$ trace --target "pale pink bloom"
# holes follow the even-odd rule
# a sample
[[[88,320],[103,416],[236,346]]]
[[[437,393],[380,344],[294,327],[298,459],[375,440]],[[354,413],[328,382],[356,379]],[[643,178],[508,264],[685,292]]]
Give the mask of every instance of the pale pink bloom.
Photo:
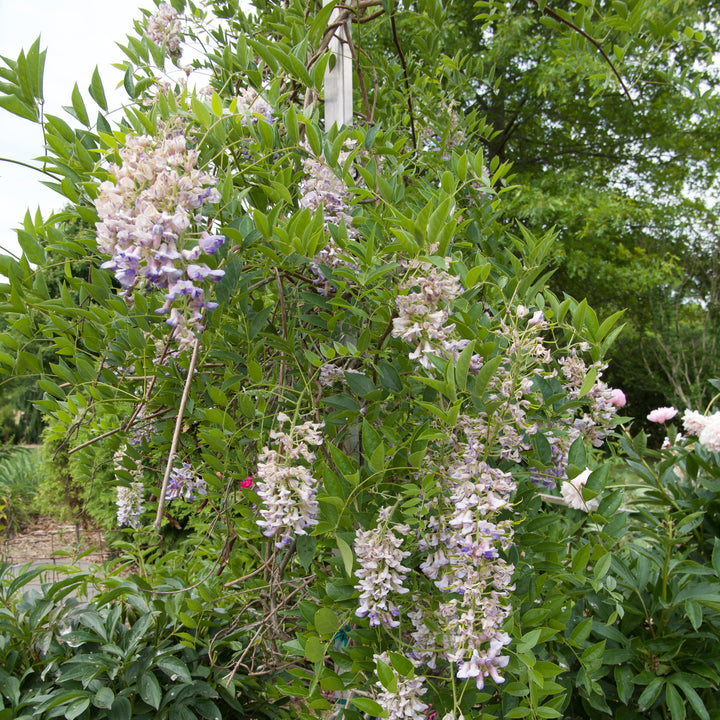
[[[566,505],[571,508],[576,509],[583,510],[587,512],[593,512],[597,510],[599,506],[599,499],[595,498],[585,501],[582,496],[582,491],[586,484],[591,473],[591,469],[587,469],[571,480],[565,480],[561,487],[561,493]]]
[[[626,405],[626,397],[623,391],[619,389],[615,388],[610,391],[609,399],[613,406],[618,409]]]
[[[661,449],[669,449],[673,445],[680,445],[684,438],[682,434],[678,433],[676,436],[675,441],[671,444],[670,437],[666,436],[662,444]]]
[[[698,442],[708,450],[712,452],[720,452],[720,412],[713,413],[713,415],[706,417],[706,422],[698,437]]]
[[[682,420],[684,428],[688,434],[692,435],[699,436],[706,424],[707,418],[701,413],[697,411],[685,410]]]
[[[662,424],[670,420],[676,416],[679,411],[673,407],[661,407],[650,412],[647,417],[649,421]]]

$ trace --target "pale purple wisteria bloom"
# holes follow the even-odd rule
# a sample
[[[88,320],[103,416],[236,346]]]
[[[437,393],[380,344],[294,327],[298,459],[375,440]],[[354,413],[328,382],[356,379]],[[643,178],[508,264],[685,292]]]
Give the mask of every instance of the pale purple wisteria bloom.
[[[325,363],[320,369],[319,377],[318,379],[321,386],[326,387],[331,387],[336,382],[342,382],[345,378],[345,371],[340,367],[330,363]]]
[[[251,87],[247,87],[240,90],[235,103],[237,111],[245,121],[256,124],[259,119],[271,124],[273,121],[273,111],[271,106],[256,90]]]
[[[478,689],[482,690],[484,686],[484,678],[488,676],[497,684],[503,683],[504,679],[499,673],[498,669],[506,667],[510,657],[498,655],[503,651],[504,643],[497,639],[492,639],[487,648],[480,652],[477,649],[473,650],[471,658],[460,665],[456,676],[461,679],[474,678]]]
[[[400,291],[406,294],[397,294],[396,301],[398,316],[393,319],[392,336],[414,345],[416,349],[409,354],[409,358],[417,361],[427,369],[434,368],[430,356],[447,357],[456,357],[461,347],[454,335],[455,324],[449,322],[450,313],[448,308],[460,293],[461,289],[458,279],[447,272],[428,263],[414,263],[425,275],[412,277],[401,284]]]
[[[197,495],[207,495],[207,482],[201,477],[195,474],[190,463],[184,462],[181,467],[173,467],[170,472],[168,482],[166,497],[168,501],[175,499],[183,499],[187,501],[193,501]]]
[[[569,430],[568,436],[570,443],[581,436],[588,440],[595,447],[601,447],[620,407],[616,390],[608,386],[601,378],[606,365],[595,362],[590,368],[574,350],[571,354],[559,360],[566,390],[570,400],[583,399],[589,406],[587,410],[569,409],[562,420]],[[580,392],[591,367],[596,370],[597,378],[590,390],[581,399]],[[583,414],[578,416],[579,411]]]
[[[318,522],[319,507],[316,499],[317,481],[309,467],[315,460],[315,453],[308,446],[319,446],[323,444],[322,430],[324,423],[307,422],[290,428],[289,432],[274,429],[270,433],[270,439],[274,441],[274,448],[264,447],[258,458],[256,491],[262,502],[259,511],[261,518],[256,521],[265,536],[277,538],[275,547],[281,547],[290,543],[296,535],[307,535],[307,529]],[[281,428],[291,421],[287,414],[280,412],[276,419]]]
[[[299,207],[308,209],[313,215],[318,209],[322,208],[325,227],[345,225],[349,238],[357,237],[357,231],[353,226],[350,211],[350,194],[342,179],[323,161],[317,158],[308,150],[308,155],[303,160],[303,169],[306,174],[299,187]],[[315,284],[322,295],[332,294],[332,288],[322,270],[322,266],[332,269],[345,267],[353,269],[354,265],[350,264],[333,238],[329,237],[325,245],[315,256],[310,266],[316,279]],[[338,161],[342,164],[348,156],[348,152],[341,152]]]
[[[182,39],[181,30],[181,24],[176,10],[170,5],[166,3],[161,3],[158,8],[157,12],[151,15],[148,19],[145,33],[148,39],[160,47],[164,46],[169,56],[173,58],[179,58],[182,53],[181,43]]]
[[[223,236],[203,232],[196,242],[190,229],[199,208],[205,203],[216,203],[220,198],[213,176],[197,168],[198,152],[187,147],[186,138],[176,126],[161,127],[158,137],[129,137],[124,148],[118,151],[122,164],[109,166],[115,181],[102,182],[95,204],[100,220],[96,225],[98,250],[111,256],[101,267],[113,270],[122,287],[121,294],[131,303],[134,290],[155,289],[165,291],[165,302],[156,312],[169,315],[168,324],[173,328],[172,335],[183,349],[192,345],[193,340],[204,328],[204,313],[214,306],[206,300],[206,281],[217,282],[225,273],[198,261],[202,254],[213,255],[224,241]]]
[[[117,510],[116,515],[117,522],[120,527],[127,526],[135,528],[140,527],[140,517],[144,511],[144,503],[143,499],[144,491],[144,487],[142,482],[133,482],[128,486],[117,486],[116,490],[117,494],[116,506]]]
[[[481,689],[487,676],[498,682],[503,682],[499,672],[508,662],[500,652],[511,639],[501,630],[510,610],[508,599],[512,588],[513,567],[500,556],[512,545],[513,529],[510,519],[501,519],[500,514],[509,509],[515,483],[510,474],[490,465],[484,460],[486,431],[483,421],[462,416],[457,422],[465,435],[465,441],[454,438],[454,450],[440,491],[429,503],[427,509],[431,513],[426,520],[419,547],[426,555],[419,568],[448,598],[435,609],[417,607],[410,616],[414,628],[411,661],[435,668],[438,657],[458,665],[458,677],[472,677]],[[430,627],[440,628],[441,632],[431,631]]]
[[[401,563],[411,554],[401,549],[403,539],[410,531],[410,526],[390,523],[392,508],[386,507],[380,511],[377,525],[369,530],[361,530],[357,533],[354,544],[355,552],[360,569],[355,572],[359,582],[355,587],[360,593],[360,604],[356,611],[358,617],[368,617],[370,626],[398,627],[401,608],[395,604],[395,596],[410,592],[403,584],[409,569]]]
[[[425,678],[421,676],[406,678],[399,676],[395,672],[397,684],[396,692],[389,692],[380,682],[376,683],[380,691],[377,697],[377,701],[386,712],[388,720],[417,720],[424,717],[429,706],[420,699],[428,691],[424,686]],[[382,654],[374,656],[376,663],[379,659],[392,669],[391,662],[386,652]]]
[[[136,528],[140,526],[140,516],[144,510],[143,496],[144,492],[142,460],[138,457],[134,458],[127,454],[127,445],[123,444],[113,455],[113,463],[117,478],[119,471],[129,472],[133,479],[129,485],[116,485],[116,518],[119,526],[128,526]],[[140,445],[143,441],[147,432],[142,431],[134,431],[128,441],[129,445]],[[131,468],[125,467],[132,464]]]

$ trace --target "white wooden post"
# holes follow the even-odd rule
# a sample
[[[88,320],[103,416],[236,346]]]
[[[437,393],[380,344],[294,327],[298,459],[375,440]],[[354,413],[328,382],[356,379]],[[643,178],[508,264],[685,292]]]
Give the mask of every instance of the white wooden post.
[[[325,103],[324,107],[325,117],[325,130],[329,131],[335,122],[338,127],[352,124],[353,105],[352,92],[352,55],[346,39],[350,37],[351,30],[349,18],[335,33],[329,46],[335,57],[334,67],[326,72],[324,86]],[[336,8],[330,17],[330,23],[337,22],[339,14]],[[325,5],[331,0],[324,0]]]

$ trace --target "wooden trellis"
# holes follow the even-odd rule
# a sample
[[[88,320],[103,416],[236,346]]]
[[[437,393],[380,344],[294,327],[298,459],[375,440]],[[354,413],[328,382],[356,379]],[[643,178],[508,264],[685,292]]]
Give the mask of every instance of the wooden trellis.
[[[325,102],[324,107],[326,132],[336,123],[338,128],[352,123],[353,109],[353,78],[352,55],[348,40],[351,36],[350,18],[347,18],[335,31],[329,46],[335,57],[334,66],[330,67],[326,73],[324,81],[324,88]],[[336,8],[330,18],[330,25],[338,22],[340,15]],[[328,4],[329,0],[324,0],[324,5]]]

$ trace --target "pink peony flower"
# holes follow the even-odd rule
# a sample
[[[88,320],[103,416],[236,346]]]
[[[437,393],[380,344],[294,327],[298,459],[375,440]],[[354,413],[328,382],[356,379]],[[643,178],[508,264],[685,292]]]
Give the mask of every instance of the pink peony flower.
[[[720,412],[717,412],[705,418],[706,422],[698,437],[698,442],[709,451],[714,452],[720,452]]]
[[[648,414],[647,419],[652,422],[659,423],[664,423],[670,420],[676,416],[679,411],[673,407],[662,407],[654,410]]]
[[[586,484],[591,473],[591,469],[587,469],[571,480],[565,480],[561,487],[561,493],[566,505],[571,508],[576,509],[583,510],[587,512],[593,512],[597,510],[600,503],[598,497],[585,501],[582,496],[582,491]]]
[[[623,391],[616,388],[611,390],[609,398],[610,402],[618,409],[626,405],[626,397]]]
[[[689,410],[686,409],[683,415],[682,421],[685,430],[691,435],[699,436],[706,424],[707,419],[701,412]]]

